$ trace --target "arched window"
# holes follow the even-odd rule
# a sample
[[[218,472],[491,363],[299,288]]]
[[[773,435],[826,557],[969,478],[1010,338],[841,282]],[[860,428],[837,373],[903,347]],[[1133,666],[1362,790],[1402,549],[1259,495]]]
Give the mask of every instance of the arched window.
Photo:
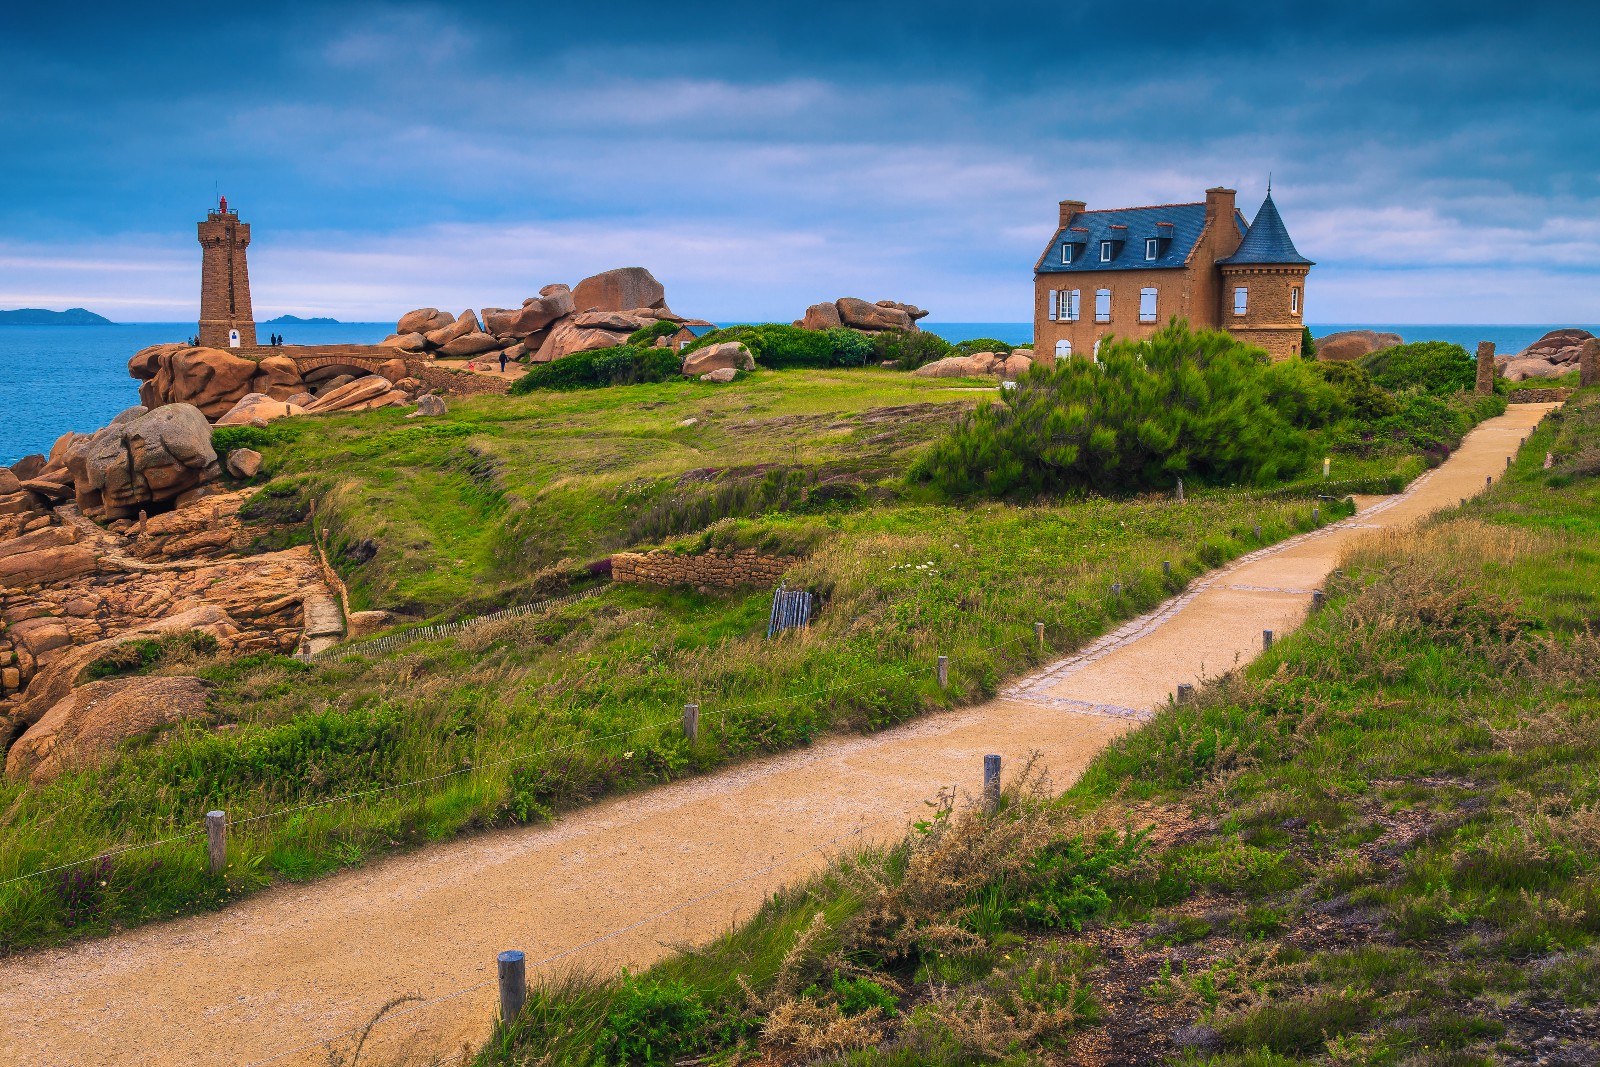
[[[1056,341],[1055,354],[1058,360],[1063,359],[1070,358],[1072,354],[1072,346],[1070,340],[1064,339]]]

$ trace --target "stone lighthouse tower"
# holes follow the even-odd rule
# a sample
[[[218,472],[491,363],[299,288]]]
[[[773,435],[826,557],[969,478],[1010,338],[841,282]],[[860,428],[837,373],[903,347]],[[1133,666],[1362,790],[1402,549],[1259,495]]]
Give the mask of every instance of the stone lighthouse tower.
[[[255,347],[257,343],[245,252],[250,240],[250,226],[239,221],[237,212],[228,210],[226,198],[221,197],[216,208],[208,212],[207,219],[198,224],[198,238],[203,250],[201,307],[198,336],[200,346],[215,348]]]

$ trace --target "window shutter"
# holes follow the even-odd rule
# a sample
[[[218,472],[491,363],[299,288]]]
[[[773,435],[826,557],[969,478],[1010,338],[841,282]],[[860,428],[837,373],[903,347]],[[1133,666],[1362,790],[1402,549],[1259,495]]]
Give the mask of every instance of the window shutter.
[[[1054,290],[1049,290],[1049,318],[1052,322],[1058,319],[1058,291]]]

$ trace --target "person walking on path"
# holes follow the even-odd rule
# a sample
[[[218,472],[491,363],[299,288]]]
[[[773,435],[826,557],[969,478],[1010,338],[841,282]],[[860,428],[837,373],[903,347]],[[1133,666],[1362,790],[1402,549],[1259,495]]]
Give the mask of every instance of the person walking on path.
[[[502,350],[499,354],[500,371],[502,375],[506,373],[507,361],[507,355],[505,350]]]

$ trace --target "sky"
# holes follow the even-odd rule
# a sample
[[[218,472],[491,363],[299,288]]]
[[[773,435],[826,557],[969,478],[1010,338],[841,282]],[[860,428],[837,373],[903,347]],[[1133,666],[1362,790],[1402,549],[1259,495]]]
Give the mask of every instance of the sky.
[[[257,319],[285,312],[381,322],[414,307],[516,306],[542,286],[629,264],[650,268],[676,311],[720,321],[796,319],[808,304],[847,295],[918,303],[937,321],[1023,321],[1030,317],[1032,265],[1053,233],[1061,198],[1107,207],[1202,200],[1207,186],[1231,186],[1251,218],[1268,185],[1301,252],[1317,262],[1306,287],[1308,322],[1597,323],[1600,306],[1600,6],[1592,3],[1084,3],[860,2],[507,5],[331,3],[28,6],[7,11],[0,58],[0,306],[87,307],[119,321],[183,321],[197,317],[200,256],[194,227],[220,191],[253,227],[250,266]]]

